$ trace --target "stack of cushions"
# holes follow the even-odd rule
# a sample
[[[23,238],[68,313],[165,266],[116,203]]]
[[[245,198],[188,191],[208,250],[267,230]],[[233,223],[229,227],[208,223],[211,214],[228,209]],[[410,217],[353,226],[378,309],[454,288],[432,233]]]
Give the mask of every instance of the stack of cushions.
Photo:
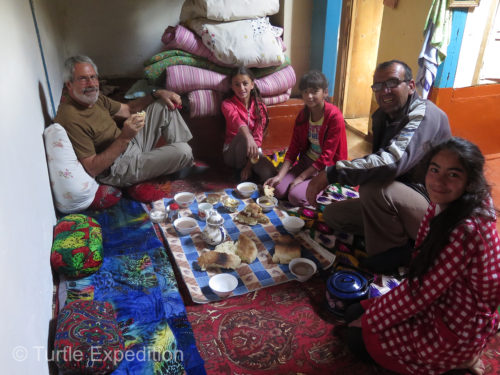
[[[115,317],[114,311],[110,303],[98,301],[76,300],[66,305],[58,315],[54,349],[56,364],[63,373],[80,373],[84,374],[95,373],[101,374],[110,373],[117,368],[124,355],[124,341]]]
[[[161,37],[166,49],[145,62],[145,76],[151,84],[162,86],[181,95],[186,95],[189,105],[189,114],[191,118],[220,115],[220,106],[224,95],[230,91],[230,84],[228,76],[235,67],[244,66],[251,68],[257,78],[256,84],[261,91],[263,101],[267,106],[287,101],[296,82],[295,72],[284,55],[285,47],[281,37],[283,29],[271,25],[267,16],[275,14],[279,11],[279,0],[253,0],[250,7],[248,1],[217,0],[185,0],[180,14],[181,24],[174,27],[169,26]]]
[[[45,146],[50,180],[56,207],[61,213],[72,213],[82,211],[90,207],[97,209],[101,209],[109,207],[115,204],[120,200],[122,193],[118,188],[103,185],[101,186],[86,172],[81,164],[78,160],[65,130],[60,124],[52,124],[45,129],[44,134]]]
[[[102,252],[103,248],[101,227],[95,219],[81,214],[70,214],[58,220],[54,230],[54,239],[52,247],[50,261],[54,270],[68,278],[74,279],[84,277],[90,275],[98,270],[102,264]]]

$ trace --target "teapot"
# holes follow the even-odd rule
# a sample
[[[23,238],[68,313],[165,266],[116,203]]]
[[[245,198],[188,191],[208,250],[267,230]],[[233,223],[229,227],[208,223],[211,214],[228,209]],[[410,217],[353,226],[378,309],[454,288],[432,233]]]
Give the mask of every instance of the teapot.
[[[216,210],[212,209],[208,211],[206,221],[206,225],[202,232],[202,238],[207,244],[215,246],[221,243],[225,240],[227,234],[225,229],[223,226],[224,220],[220,214]]]

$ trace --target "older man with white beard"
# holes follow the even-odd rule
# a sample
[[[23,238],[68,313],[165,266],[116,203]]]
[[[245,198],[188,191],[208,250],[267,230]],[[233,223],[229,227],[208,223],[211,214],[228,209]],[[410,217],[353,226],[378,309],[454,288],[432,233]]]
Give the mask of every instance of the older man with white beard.
[[[68,93],[67,99],[60,104],[55,120],[65,128],[71,141],[77,157],[88,173],[102,183],[115,186],[126,187],[151,178],[172,173],[193,164],[192,150],[187,143],[192,137],[191,133],[176,107],[181,105],[180,95],[167,90],[155,90],[149,95],[124,104],[113,100],[99,93],[99,85],[97,67],[88,56],[72,56],[65,61],[64,80]],[[115,124],[114,117],[125,119],[122,130]],[[162,136],[168,144],[154,148]],[[146,114],[137,112],[145,110]]]

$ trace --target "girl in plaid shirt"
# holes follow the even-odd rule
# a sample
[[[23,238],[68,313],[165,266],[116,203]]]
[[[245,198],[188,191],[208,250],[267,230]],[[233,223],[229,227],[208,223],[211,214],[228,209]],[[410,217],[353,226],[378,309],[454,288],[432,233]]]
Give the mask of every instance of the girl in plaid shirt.
[[[424,162],[426,166],[425,183],[431,203],[421,224],[415,246],[416,250],[409,271],[407,280],[383,296],[363,301],[350,307],[346,313],[346,319],[349,323],[348,344],[355,353],[365,358],[371,358],[383,367],[402,374],[440,374],[453,369],[467,368],[474,374],[484,374],[484,367],[480,356],[490,337],[497,332],[499,319],[497,309],[500,303],[500,242],[496,227],[496,217],[488,185],[483,174],[484,158],[477,146],[463,139],[453,138],[432,149]]]

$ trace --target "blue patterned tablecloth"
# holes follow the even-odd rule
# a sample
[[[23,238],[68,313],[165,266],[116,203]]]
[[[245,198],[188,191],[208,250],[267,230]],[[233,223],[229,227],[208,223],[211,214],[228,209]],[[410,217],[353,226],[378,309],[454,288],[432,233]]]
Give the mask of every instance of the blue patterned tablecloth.
[[[295,279],[294,275],[290,273],[288,265],[272,263],[272,256],[274,252],[274,241],[281,236],[290,236],[283,227],[281,220],[285,214],[277,208],[266,214],[270,220],[270,224],[249,226],[238,223],[233,220],[239,211],[243,210],[246,205],[258,198],[257,192],[249,198],[245,199],[240,198],[231,188],[217,194],[228,195],[240,201],[236,213],[228,213],[220,202],[215,208],[225,220],[224,226],[231,240],[236,241],[241,233],[247,235],[256,243],[258,251],[257,259],[251,264],[242,263],[236,270],[227,269],[202,271],[197,264],[197,259],[205,249],[213,249],[213,246],[208,246],[201,237],[201,233],[206,224],[197,217],[197,205],[205,200],[207,193],[201,193],[196,196],[196,200],[187,208],[180,210],[180,216],[190,216],[196,219],[199,226],[190,235],[181,236],[170,222],[162,222],[160,226],[185,283],[194,302],[204,303],[221,299],[213,293],[208,285],[208,281],[212,275],[222,272],[230,273],[238,278],[238,286],[230,297],[247,293],[262,288],[287,282]],[[293,236],[301,244],[301,256],[313,260],[320,268],[327,268],[333,263],[334,255],[325,253],[315,248],[301,236]],[[168,205],[172,200],[164,198],[164,204]]]

